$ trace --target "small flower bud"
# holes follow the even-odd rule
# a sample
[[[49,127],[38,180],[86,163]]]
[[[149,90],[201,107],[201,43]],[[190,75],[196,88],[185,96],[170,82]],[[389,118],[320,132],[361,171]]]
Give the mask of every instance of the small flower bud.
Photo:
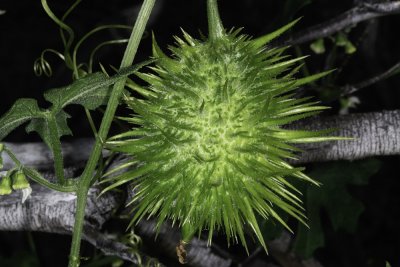
[[[319,39],[318,39],[311,44],[310,47],[313,52],[317,54],[321,54],[325,53],[325,49],[324,40],[325,39],[321,38]]]
[[[1,178],[0,185],[0,195],[8,195],[12,193],[11,180],[11,179],[9,175],[5,175],[7,176]]]
[[[25,175],[22,170],[20,170],[15,173],[14,173],[12,177],[13,179],[12,188],[15,190],[24,189],[30,187],[30,185]]]

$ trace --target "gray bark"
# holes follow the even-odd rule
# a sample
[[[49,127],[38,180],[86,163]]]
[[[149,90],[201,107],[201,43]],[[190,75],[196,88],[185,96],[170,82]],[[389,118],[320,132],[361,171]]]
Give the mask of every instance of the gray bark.
[[[218,255],[218,251],[215,246],[207,246],[207,242],[196,238],[186,247],[187,254],[186,261],[188,266],[203,267],[230,267],[233,261],[228,257],[223,257],[222,255]],[[176,227],[172,227],[165,223],[160,230],[157,239],[157,243],[159,247],[163,248],[163,250],[167,255],[176,257],[176,247],[179,243],[181,238],[180,231]],[[140,236],[145,239],[154,239],[156,223],[152,220],[140,222],[136,228]],[[221,254],[227,254],[226,252]]]
[[[23,203],[21,202],[22,194],[20,190],[14,192],[10,195],[4,196],[0,196],[0,231],[36,231],[71,235],[73,229],[76,206],[76,195],[72,193],[64,193],[51,190],[37,184],[32,184],[32,195]],[[109,220],[122,201],[120,197],[116,194],[107,193],[98,199],[99,189],[91,187],[88,197],[85,218],[85,222],[83,238],[94,246],[99,249],[106,255],[116,255],[123,259],[138,264],[138,263],[157,262],[145,255],[138,253],[133,253],[132,248],[127,245],[116,240],[115,237],[103,234],[100,230],[105,222]]]
[[[352,94],[362,89],[377,83],[391,77],[392,76],[396,74],[400,71],[400,62],[398,62],[382,73],[363,81],[355,84],[348,84],[344,86],[341,87],[341,92],[342,90],[341,96],[351,95]]]
[[[25,165],[32,167],[39,170],[49,170],[53,168],[53,158],[51,152],[44,143],[23,143],[23,145],[16,143],[11,143],[5,142],[4,144],[9,147],[11,151],[18,155],[18,159]],[[94,143],[94,139],[85,138],[81,138],[70,142],[65,142],[62,144],[62,148],[65,166],[75,166],[75,168],[82,167],[85,162],[89,157]],[[3,153],[3,162],[5,170],[12,168],[14,164],[7,154]]]
[[[386,111],[372,113],[354,114],[324,118],[316,118],[301,121],[292,126],[292,128],[309,129],[313,130],[333,128],[337,130],[332,134],[338,136],[355,138],[353,140],[325,142],[299,145],[297,146],[304,150],[296,164],[301,164],[311,162],[317,162],[337,160],[352,160],[361,159],[374,156],[393,155],[400,155],[400,110]]]

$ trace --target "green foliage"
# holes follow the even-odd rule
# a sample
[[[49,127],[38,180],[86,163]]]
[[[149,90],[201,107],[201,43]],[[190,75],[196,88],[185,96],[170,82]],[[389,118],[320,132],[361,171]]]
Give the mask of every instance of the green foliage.
[[[308,186],[305,192],[305,199],[306,212],[309,224],[309,228],[300,225],[296,233],[296,241],[294,247],[295,251],[304,258],[309,258],[317,248],[324,246],[325,241],[323,227],[321,220],[320,211],[325,210],[335,231],[342,229],[350,233],[354,231],[358,223],[358,219],[364,208],[361,202],[353,197],[348,190],[348,185],[366,185],[369,178],[379,170],[381,164],[378,160],[370,159],[356,162],[336,162],[320,164],[308,175],[317,179],[323,185],[319,188]]]
[[[31,122],[27,125],[26,130],[27,133],[33,132],[37,132],[45,143],[50,147],[53,152],[58,144],[58,141],[62,136],[67,135],[72,135],[72,133],[68,126],[67,121],[70,117],[67,113],[61,110],[55,115],[52,113],[40,112],[36,113],[39,115],[41,113],[42,117],[36,118],[32,117]],[[52,126],[56,126],[53,129]]]
[[[71,104],[76,104],[81,105],[91,110],[95,109],[101,105],[105,104],[110,94],[110,86],[117,81],[120,77],[114,77],[110,80],[105,73],[95,73],[94,74],[90,74],[81,79],[76,80],[75,82],[68,86],[61,88],[53,89],[48,91],[44,94],[44,98],[52,104],[52,109],[60,110]]]
[[[90,74],[73,82],[72,84],[65,87],[50,90],[44,93],[44,98],[53,105],[48,109],[43,109],[39,108],[36,100],[32,99],[20,99],[16,101],[9,111],[0,118],[0,141],[4,138],[13,130],[24,123],[30,121],[26,128],[27,132],[37,131],[50,148],[54,148],[52,141],[54,136],[58,139],[62,136],[72,134],[67,124],[67,120],[69,116],[63,109],[67,106],[73,104],[80,105],[88,109],[94,109],[106,103],[110,95],[111,85],[124,78],[128,75],[134,72],[144,64],[140,64],[126,69],[119,74],[109,77],[103,73],[98,73]],[[52,129],[52,122],[56,128]]]
[[[37,101],[33,99],[27,99],[21,98],[16,101],[9,111],[0,118],[0,140],[2,140],[13,130],[22,124],[32,119],[41,117],[41,112],[37,104]]]

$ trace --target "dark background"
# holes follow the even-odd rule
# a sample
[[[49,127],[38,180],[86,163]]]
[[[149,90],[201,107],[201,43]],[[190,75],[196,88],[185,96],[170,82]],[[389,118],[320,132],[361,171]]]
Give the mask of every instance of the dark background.
[[[356,232],[333,231],[328,222],[325,228],[326,246],[317,250],[314,255],[326,266],[384,266],[385,260],[391,261],[393,267],[400,266],[400,208],[400,187],[398,169],[400,157],[379,157],[382,164],[380,170],[369,179],[368,185],[349,188],[350,192],[364,204],[366,210],[362,213]],[[57,27],[43,11],[39,0],[22,1],[0,0],[0,9],[7,12],[0,17],[0,88],[1,97],[0,114],[6,112],[18,97],[30,97],[38,99],[40,104],[46,105],[40,97],[46,89],[63,86],[71,82],[71,73],[59,59],[52,55],[47,57],[53,68],[53,77],[35,77],[32,64],[44,49],[51,48],[63,51]],[[311,88],[312,95],[323,96],[327,92],[333,92],[345,84],[356,83],[383,72],[400,60],[400,14],[362,23],[351,29],[349,38],[357,48],[356,54],[347,55],[338,48],[334,60],[329,61],[329,52],[334,49],[334,43],[326,39],[327,53],[318,56],[309,49],[310,42],[299,47],[303,54],[308,54],[307,66],[312,73],[334,68],[338,69],[333,77],[323,82],[320,88]],[[244,27],[244,33],[258,37],[302,15],[302,21],[292,29],[295,32],[334,17],[352,7],[358,1],[300,0],[220,0],[220,12],[225,28]],[[174,43],[173,35],[180,35],[180,27],[195,37],[207,32],[205,0],[159,0],[136,58],[137,63],[150,57],[151,34],[153,30],[158,42],[165,52],[167,46]],[[0,233],[0,266],[64,266],[60,259],[66,260],[70,238],[38,233]],[[113,0],[84,0],[66,22],[74,29],[77,39],[96,26],[113,23],[131,25],[142,1]],[[350,111],[356,113],[400,109],[400,74],[361,90],[355,94],[360,100],[360,106]],[[114,30],[97,34],[83,45],[78,57],[83,63],[93,47],[101,41],[129,36],[128,31]],[[97,59],[105,66],[118,66],[122,56],[124,45],[105,47],[98,54]],[[76,137],[90,136],[90,130],[81,110],[73,108],[67,111],[76,118],[69,123]],[[74,2],[65,0],[48,2],[55,14],[60,16]],[[22,128],[8,136],[7,141],[23,141],[40,140],[34,135],[26,135]],[[340,107],[339,100],[324,99],[325,103],[334,107],[330,113],[337,114]],[[21,257],[33,258],[37,265],[23,265],[14,259]],[[37,251],[32,252],[32,242]],[[300,8],[306,1],[311,3]]]

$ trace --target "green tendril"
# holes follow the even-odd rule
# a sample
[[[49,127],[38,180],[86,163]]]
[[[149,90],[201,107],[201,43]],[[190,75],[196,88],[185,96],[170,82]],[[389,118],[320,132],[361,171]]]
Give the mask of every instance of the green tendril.
[[[97,27],[94,29],[85,34],[77,43],[74,48],[73,51],[72,61],[74,66],[78,65],[77,64],[77,54],[80,47],[86,40],[94,34],[100,31],[112,29],[126,29],[130,30],[133,28],[132,27],[124,25],[113,24],[111,25],[104,25]],[[79,75],[77,67],[75,70],[74,68],[74,76],[79,79]]]
[[[70,69],[76,70],[76,66],[73,65],[70,54],[70,49],[74,40],[74,32],[71,27],[70,27],[57,17],[52,11],[48,5],[47,0],[41,0],[42,5],[45,11],[50,18],[62,29],[59,30],[65,30],[68,34],[69,36],[67,40],[62,32],[61,35],[61,39],[62,37],[65,48],[64,46],[64,53],[65,61],[67,65]],[[76,6],[75,3],[72,7]],[[70,7],[71,11],[72,11],[73,7],[72,10]]]
[[[45,75],[48,77],[52,76],[52,69],[50,64],[46,59],[45,57],[47,53],[51,53],[57,56],[62,60],[65,61],[65,59],[64,55],[57,51],[53,49],[46,49],[41,53],[40,57],[35,60],[34,65],[34,71],[35,75],[39,77],[40,76]]]
[[[65,21],[66,19],[73,10],[80,4],[82,0],[76,0],[71,6],[64,14],[62,18],[62,21]],[[64,46],[66,46],[67,42],[65,36],[65,35],[62,28],[60,28],[60,35],[62,39]]]
[[[92,51],[90,55],[88,66],[89,73],[91,73],[93,71],[93,67],[94,57],[97,52],[102,48],[109,45],[122,44],[128,43],[129,39],[119,39],[117,40],[111,40],[103,42],[95,47]]]

